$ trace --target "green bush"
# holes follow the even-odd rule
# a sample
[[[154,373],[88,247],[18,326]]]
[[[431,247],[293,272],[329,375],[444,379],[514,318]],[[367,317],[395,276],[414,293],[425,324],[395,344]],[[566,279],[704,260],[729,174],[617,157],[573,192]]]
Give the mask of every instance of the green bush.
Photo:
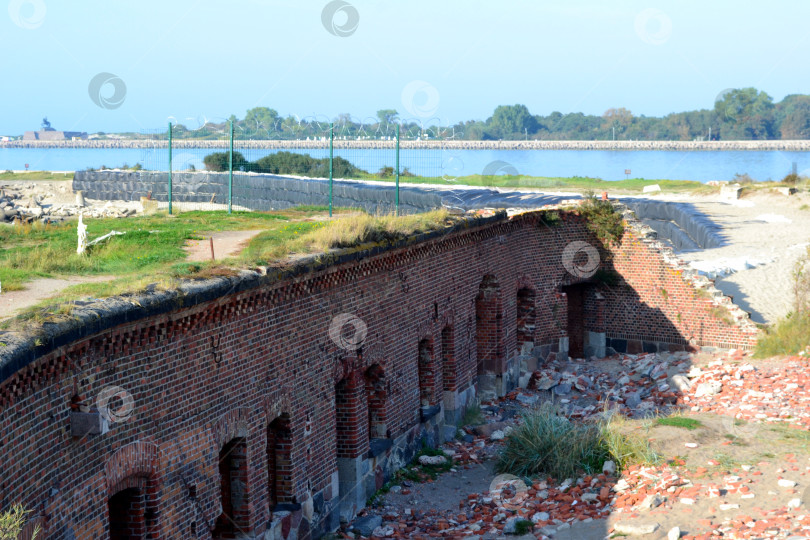
[[[229,152],[217,152],[205,156],[203,162],[207,170],[214,172],[221,172],[229,170],[230,163]],[[234,170],[249,170],[247,166],[249,163],[243,155],[239,152],[233,152],[233,164]]]
[[[593,232],[602,243],[606,246],[612,243],[619,244],[624,233],[624,228],[623,217],[614,207],[611,201],[598,199],[592,192],[587,192],[583,203],[579,206],[579,212],[586,220],[586,227]]]
[[[783,183],[793,185],[800,183],[801,179],[801,177],[797,174],[795,173],[791,173],[787,175],[780,181]]]
[[[613,460],[620,469],[632,463],[657,463],[661,459],[650,447],[646,439],[626,435],[619,429],[622,419],[613,416],[594,421],[576,423],[561,415],[553,405],[545,404],[541,407],[524,414],[520,425],[509,434],[504,447],[499,454],[496,466],[497,471],[522,477],[545,474],[557,479],[574,477],[582,473],[591,474],[600,472],[605,461]]]

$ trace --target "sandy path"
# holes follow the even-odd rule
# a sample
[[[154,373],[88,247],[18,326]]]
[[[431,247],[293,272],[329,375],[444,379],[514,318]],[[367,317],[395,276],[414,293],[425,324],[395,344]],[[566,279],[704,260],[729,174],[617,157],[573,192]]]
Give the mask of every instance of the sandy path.
[[[737,200],[734,204],[703,198],[689,200],[697,209],[707,214],[717,223],[723,227],[723,234],[728,238],[728,246],[681,254],[683,260],[717,262],[745,260],[752,263],[763,263],[758,265],[716,278],[716,286],[726,294],[732,296],[738,305],[751,313],[754,322],[773,322],[787,314],[791,310],[792,292],[792,274],[795,263],[805,253],[810,243],[810,208],[801,206],[810,204],[810,194],[795,195],[789,198],[777,193],[763,193]]]
[[[207,261],[211,260],[211,250],[209,238],[213,238],[214,254],[216,260],[220,260],[238,255],[245,247],[250,239],[265,231],[261,230],[239,230],[235,231],[222,231],[211,233],[200,233],[205,238],[202,240],[188,240],[185,248],[188,254],[187,261]]]
[[[22,290],[5,292],[0,293],[0,319],[11,317],[19,310],[34,305],[55,295],[67,287],[81,283],[111,281],[117,276],[75,276],[66,278],[47,278],[37,279],[26,283],[26,288]]]

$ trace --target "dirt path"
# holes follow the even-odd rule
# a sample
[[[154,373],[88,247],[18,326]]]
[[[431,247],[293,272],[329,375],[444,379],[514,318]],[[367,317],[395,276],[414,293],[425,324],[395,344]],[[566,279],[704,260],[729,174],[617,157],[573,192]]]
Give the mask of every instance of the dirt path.
[[[76,276],[65,278],[47,278],[37,279],[26,283],[23,290],[4,292],[0,293],[0,319],[11,317],[19,310],[34,305],[55,295],[64,289],[70,286],[82,283],[112,281],[116,276]]]
[[[188,240],[185,248],[188,254],[187,261],[201,262],[211,260],[211,247],[209,238],[213,238],[213,245],[215,260],[221,260],[238,255],[245,247],[250,239],[265,231],[261,230],[237,230],[233,231],[222,231],[211,233],[200,233],[205,238],[202,240]]]

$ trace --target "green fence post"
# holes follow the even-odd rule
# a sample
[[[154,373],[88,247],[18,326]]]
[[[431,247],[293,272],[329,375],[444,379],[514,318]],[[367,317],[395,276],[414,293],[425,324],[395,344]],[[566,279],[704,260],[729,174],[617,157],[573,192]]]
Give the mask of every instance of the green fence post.
[[[168,124],[168,208],[169,214],[172,214],[172,124],[170,121]]]
[[[233,158],[234,130],[233,121],[230,121],[230,140],[229,163],[229,176],[228,199],[228,214],[232,213],[232,199],[233,177]]]
[[[400,127],[397,123],[396,136],[396,182],[395,205],[395,212],[398,217],[399,214],[399,194],[400,172]]]
[[[329,216],[332,217],[333,209],[333,137],[333,123],[330,123],[330,132],[329,155]]]

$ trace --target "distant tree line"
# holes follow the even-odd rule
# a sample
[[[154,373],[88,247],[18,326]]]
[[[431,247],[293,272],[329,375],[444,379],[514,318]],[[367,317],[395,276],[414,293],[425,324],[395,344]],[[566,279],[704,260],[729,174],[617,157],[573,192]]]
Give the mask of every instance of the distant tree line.
[[[621,140],[729,140],[810,139],[810,95],[789,95],[777,103],[766,93],[752,87],[726,91],[715,102],[713,108],[670,114],[663,117],[636,116],[624,108],[609,108],[602,116],[555,112],[545,116],[532,114],[525,105],[499,105],[487,120],[470,120],[450,126],[441,126],[425,122],[402,119],[395,109],[380,110],[374,119],[358,120],[344,113],[333,120],[335,138],[370,139],[392,138],[399,124],[402,137],[406,139],[418,138],[480,140],[602,140],[614,138]],[[265,107],[255,107],[247,111],[243,119],[232,117],[236,139],[291,139],[324,138],[329,136],[329,119],[284,117],[275,110]],[[227,139],[228,121],[220,123],[208,123],[199,130],[190,130],[182,125],[176,125],[172,136],[180,138]]]

